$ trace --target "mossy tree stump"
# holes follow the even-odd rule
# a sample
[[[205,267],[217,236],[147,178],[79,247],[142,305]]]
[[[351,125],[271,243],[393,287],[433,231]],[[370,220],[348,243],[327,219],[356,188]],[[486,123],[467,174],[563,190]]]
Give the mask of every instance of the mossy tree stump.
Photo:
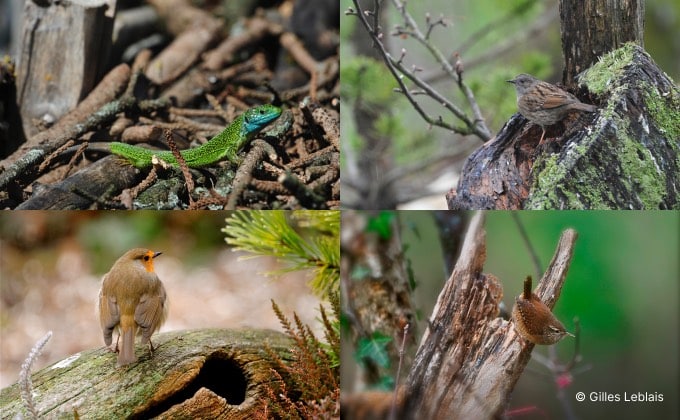
[[[84,351],[43,369],[32,375],[34,403],[40,415],[49,418],[211,418],[250,419],[263,416],[263,411],[272,389],[276,392],[280,385],[272,370],[277,370],[281,377],[286,378],[268,352],[267,347],[285,362],[291,361],[290,349],[292,341],[285,335],[276,331],[247,329],[239,330],[215,329],[164,332],[151,338],[156,351],[150,356],[146,347],[137,343],[136,350],[139,362],[120,368],[116,368],[116,354],[104,348]],[[0,391],[0,410],[3,418],[13,418],[20,413],[25,415],[19,385],[15,384]],[[291,385],[285,384],[287,391],[293,389]]]

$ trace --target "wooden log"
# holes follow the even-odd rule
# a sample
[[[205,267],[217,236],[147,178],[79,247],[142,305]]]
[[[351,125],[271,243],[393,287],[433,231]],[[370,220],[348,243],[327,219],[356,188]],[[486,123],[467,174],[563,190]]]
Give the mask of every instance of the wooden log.
[[[41,417],[50,418],[215,418],[248,419],[261,415],[264,401],[268,399],[268,386],[275,383],[272,371],[279,369],[267,352],[267,346],[284,361],[289,361],[292,343],[286,335],[272,330],[253,330],[204,329],[162,333],[151,337],[156,350],[150,356],[146,346],[137,345],[138,362],[116,369],[116,355],[106,348],[83,351],[32,374],[34,403]],[[18,383],[0,390],[0,410],[3,418],[12,418],[25,413]],[[293,385],[286,384],[287,389],[294,389]],[[278,372],[285,378],[284,372]]]
[[[115,7],[115,0],[108,0],[109,6],[87,7],[70,2],[39,2],[25,1],[23,33],[18,61],[18,96],[26,137],[31,137],[40,131],[34,121],[51,123],[56,121],[76,106],[81,99],[91,91],[105,70],[111,43],[111,37]]]
[[[83,210],[90,209],[98,198],[110,199],[126,188],[130,188],[143,178],[139,170],[131,166],[124,160],[116,156],[107,156],[84,168],[62,181],[43,186],[37,190],[34,186],[33,195],[15,209],[20,210]]]

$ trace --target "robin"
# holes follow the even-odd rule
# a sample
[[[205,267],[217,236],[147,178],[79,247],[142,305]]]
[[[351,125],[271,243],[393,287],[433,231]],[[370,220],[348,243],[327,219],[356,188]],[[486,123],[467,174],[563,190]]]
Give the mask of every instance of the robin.
[[[118,353],[117,367],[123,366],[137,361],[134,349],[134,342],[136,334],[142,334],[142,344],[148,344],[150,353],[154,352],[150,339],[151,335],[160,328],[167,315],[167,298],[164,286],[154,271],[153,260],[162,253],[142,248],[136,248],[128,251],[116,261],[108,273],[104,276],[98,299],[99,317],[104,339],[106,346]],[[118,329],[118,337],[115,347],[111,347],[113,329]],[[122,347],[118,349],[118,341],[122,336]]]

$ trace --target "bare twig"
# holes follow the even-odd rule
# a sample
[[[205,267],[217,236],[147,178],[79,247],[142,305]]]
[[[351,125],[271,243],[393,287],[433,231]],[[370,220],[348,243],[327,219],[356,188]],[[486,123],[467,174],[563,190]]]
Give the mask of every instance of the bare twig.
[[[192,195],[194,190],[194,182],[188,167],[185,160],[181,154],[177,146],[172,137],[173,137],[171,130],[165,130],[165,137],[170,150],[175,158],[182,172],[185,179],[188,193],[189,203],[191,206],[193,203],[193,199]]]
[[[134,188],[123,190],[120,195],[120,199],[124,206],[129,209],[133,209],[133,201],[140,193],[148,188],[153,184],[157,177],[157,171],[156,166],[153,166],[146,178]]]
[[[77,150],[71,158],[68,164],[67,168],[62,177],[62,180],[66,178],[70,172],[74,167],[77,160],[79,156],[81,156],[87,148],[90,142],[84,141]]]
[[[265,148],[261,147],[254,142],[253,141],[253,146],[246,156],[236,172],[232,185],[232,190],[225,206],[225,210],[231,210],[235,209],[241,195],[243,193],[253,177],[253,172],[258,162],[267,154]]]
[[[425,46],[462,90],[474,115],[474,120],[467,116],[465,112],[454,103],[442,95],[424,80],[416,75],[418,68],[408,69],[403,63],[406,51],[402,49],[401,57],[397,60],[388,52],[382,40],[384,34],[377,23],[377,14],[372,26],[366,17],[369,13],[361,8],[357,0],[353,0],[358,11],[351,9],[346,13],[357,16],[373,40],[386,65],[399,86],[399,91],[404,94],[413,107],[427,123],[447,129],[463,135],[474,134],[485,141],[490,138],[491,134],[485,123],[479,107],[472,92],[458,76],[454,68],[445,57],[429,40],[429,36],[422,33],[413,19],[405,9],[404,4],[397,0],[392,1],[403,16],[405,26],[397,28],[395,35],[405,34],[410,36]],[[465,126],[457,126],[444,122],[441,116],[435,118],[427,114],[414,97],[421,93],[426,94],[450,111],[457,118],[463,122]],[[423,92],[414,92],[406,86],[402,76],[408,77]]]
[[[536,275],[539,276],[543,273],[543,269],[535,249],[532,244],[525,229],[524,225],[520,219],[518,212],[512,211],[511,215],[517,226],[521,237],[524,242],[531,257],[533,262]]]
[[[392,403],[389,418],[392,420],[396,419],[397,408],[398,404],[399,386],[399,382],[402,365],[403,360],[405,352],[405,345],[407,338],[410,325],[407,323],[404,327],[403,332],[403,336],[402,341],[400,346],[398,364],[397,371],[395,379],[395,383]]]

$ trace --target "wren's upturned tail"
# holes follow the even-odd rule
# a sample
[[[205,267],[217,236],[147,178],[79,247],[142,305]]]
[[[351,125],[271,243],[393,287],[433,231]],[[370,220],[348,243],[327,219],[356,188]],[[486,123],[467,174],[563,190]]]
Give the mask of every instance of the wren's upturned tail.
[[[553,314],[550,310],[531,289],[532,285],[532,279],[529,275],[524,282],[524,292],[516,298],[512,313],[512,316],[516,329],[522,337],[532,343],[546,345],[555,344],[566,335],[574,336],[567,332],[563,325]]]
[[[112,350],[118,351],[118,357],[117,366],[123,366],[137,361],[134,349],[135,337],[139,331],[142,336],[142,344],[148,344],[150,351],[154,351],[150,339],[151,335],[160,328],[167,315],[167,298],[165,288],[154,271],[153,259],[162,253],[142,248],[136,248],[130,250],[118,259],[103,279],[98,301],[99,317],[104,339],[106,346],[110,347],[112,342],[112,334],[115,328],[119,333],[118,339],[122,339],[122,345],[118,349],[118,341]]]

